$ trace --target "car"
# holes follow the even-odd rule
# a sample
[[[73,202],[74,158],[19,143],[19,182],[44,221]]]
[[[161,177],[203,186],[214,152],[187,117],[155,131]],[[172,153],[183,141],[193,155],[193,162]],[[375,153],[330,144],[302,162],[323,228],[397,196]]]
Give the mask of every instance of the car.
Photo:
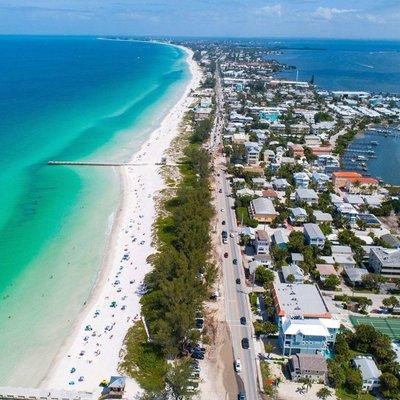
[[[233,259],[233,264],[236,265],[237,265],[237,259],[235,259],[237,258]]]
[[[222,189],[219,189],[219,193],[222,193]]]
[[[220,211],[223,212],[224,212],[224,209],[222,207]]]
[[[230,235],[231,238],[234,238],[234,233],[231,232]]]
[[[242,338],[241,345],[242,343],[242,348],[245,349],[249,349],[249,339],[247,338]]]
[[[240,278],[237,278],[236,280],[236,284],[240,284],[241,282]]]
[[[228,254],[226,251],[224,254],[224,258],[228,258]]]
[[[238,395],[238,400],[246,400],[246,395],[242,392],[241,391]]]
[[[226,221],[224,219],[222,222],[222,225],[226,225]]]
[[[240,359],[236,359],[234,363],[234,368],[237,373],[238,371],[238,373],[242,371],[241,363]]]
[[[240,318],[240,321],[241,325],[246,325],[246,321],[247,323],[246,318],[246,316],[245,318],[244,316]]]

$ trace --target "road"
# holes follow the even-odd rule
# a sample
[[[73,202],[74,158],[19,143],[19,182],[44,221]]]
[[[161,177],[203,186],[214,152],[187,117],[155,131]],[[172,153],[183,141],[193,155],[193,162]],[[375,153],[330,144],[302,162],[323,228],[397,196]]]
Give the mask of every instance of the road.
[[[225,292],[226,319],[231,333],[233,351],[235,359],[240,358],[242,366],[242,372],[238,374],[239,387],[244,389],[247,400],[258,400],[257,375],[255,361],[255,354],[252,336],[253,330],[251,324],[250,304],[246,288],[245,277],[242,264],[240,247],[237,243],[238,237],[238,228],[235,213],[233,207],[234,201],[231,196],[231,189],[225,173],[226,166],[224,158],[218,152],[218,146],[221,142],[224,124],[223,107],[223,95],[219,76],[217,73],[216,92],[216,119],[215,126],[211,133],[211,148],[214,154],[213,159],[216,177],[217,188],[216,199],[219,224],[218,228],[219,232],[225,229],[228,233],[234,233],[234,237],[228,236],[228,243],[222,245],[224,253],[228,252],[228,257],[223,259],[223,269]],[[242,338],[248,338],[250,343],[250,349],[242,349]],[[246,317],[246,325],[240,325],[240,317]],[[233,259],[237,259],[237,265],[233,264]],[[240,279],[240,284],[236,284],[236,279]],[[226,225],[221,225],[224,220]]]

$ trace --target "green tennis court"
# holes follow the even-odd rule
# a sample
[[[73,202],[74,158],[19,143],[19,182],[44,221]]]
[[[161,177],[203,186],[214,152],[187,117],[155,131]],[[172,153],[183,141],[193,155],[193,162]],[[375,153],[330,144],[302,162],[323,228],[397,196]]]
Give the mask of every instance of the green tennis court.
[[[371,325],[377,330],[393,339],[400,339],[400,318],[386,318],[370,317],[366,317],[350,316],[350,320],[354,327],[361,324]]]

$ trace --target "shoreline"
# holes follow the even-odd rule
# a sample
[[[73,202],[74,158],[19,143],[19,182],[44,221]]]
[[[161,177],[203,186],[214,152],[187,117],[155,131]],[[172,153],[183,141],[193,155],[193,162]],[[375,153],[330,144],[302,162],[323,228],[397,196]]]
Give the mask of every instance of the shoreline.
[[[139,294],[135,293],[144,277],[150,268],[146,261],[147,256],[155,252],[150,242],[155,215],[154,197],[165,185],[160,173],[160,167],[153,164],[159,161],[175,136],[183,116],[192,101],[190,94],[191,90],[197,87],[201,78],[201,72],[198,65],[193,59],[193,53],[190,49],[174,45],[185,52],[191,76],[179,100],[163,118],[160,125],[131,157],[130,162],[146,162],[150,165],[136,168],[128,167],[118,167],[120,197],[112,228],[108,237],[101,268],[90,294],[75,323],[71,333],[57,353],[39,387],[48,388],[96,391],[101,380],[117,373],[120,352],[127,329],[140,314]],[[139,389],[136,382],[128,382],[127,388],[137,392]],[[128,260],[120,261],[124,254],[128,255]],[[109,307],[114,300],[117,307]],[[146,180],[149,176],[153,177],[150,183]],[[76,372],[70,373],[71,368],[75,368]],[[84,377],[81,382],[78,377]]]

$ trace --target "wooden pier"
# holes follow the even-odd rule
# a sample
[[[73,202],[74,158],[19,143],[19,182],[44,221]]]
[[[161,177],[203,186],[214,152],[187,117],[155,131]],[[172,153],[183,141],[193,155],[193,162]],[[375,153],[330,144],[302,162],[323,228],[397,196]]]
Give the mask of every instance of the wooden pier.
[[[79,166],[102,167],[120,167],[131,166],[135,167],[152,165],[163,166],[177,166],[181,163],[176,163],[172,164],[165,162],[160,162],[152,164],[146,163],[124,163],[102,162],[76,161],[65,161],[51,160],[46,164],[53,166]]]

